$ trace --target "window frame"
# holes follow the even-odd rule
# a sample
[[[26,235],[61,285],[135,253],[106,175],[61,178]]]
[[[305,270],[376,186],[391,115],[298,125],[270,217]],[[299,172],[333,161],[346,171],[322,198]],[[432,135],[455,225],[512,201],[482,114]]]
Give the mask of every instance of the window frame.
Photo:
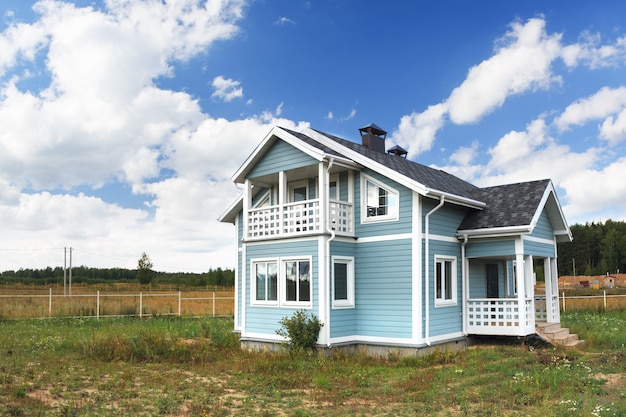
[[[455,256],[435,255],[433,265],[433,286],[435,307],[440,307],[455,306],[458,304],[457,289],[457,259]],[[441,288],[440,293],[442,296],[438,297],[439,288],[438,290],[438,264],[445,265],[450,262],[450,299],[446,298],[445,294],[447,293],[446,288],[445,271],[442,267],[443,275],[441,281]]]
[[[250,305],[255,306],[272,306],[274,307],[279,305],[280,295],[280,270],[279,272],[280,265],[279,260],[275,258],[268,259],[255,259],[251,260],[250,273],[251,288]],[[266,298],[263,300],[257,300],[257,270],[256,266],[262,264],[266,264],[265,291]],[[271,300],[267,299],[269,286],[268,283],[267,264],[272,264],[270,263],[276,264],[276,300]]]
[[[312,308],[313,304],[313,264],[312,257],[308,256],[297,256],[293,257],[284,257],[279,259],[279,271],[278,275],[279,283],[279,292],[280,306],[283,307]],[[309,262],[309,301],[287,300],[287,282],[286,265],[290,262]],[[299,290],[298,286],[299,280],[296,286],[298,292]],[[300,270],[299,263],[298,265],[298,273]]]
[[[287,203],[295,203],[309,200],[310,192],[309,181],[305,179],[306,180],[301,180],[295,181],[288,183],[288,190]],[[300,188],[305,188],[305,196],[304,200],[295,200],[294,195],[294,191]]]
[[[338,256],[331,256],[331,283],[332,292],[331,296],[332,306],[333,309],[338,309],[355,308],[355,290],[354,257]],[[347,276],[346,278],[347,298],[344,300],[337,300],[335,290],[336,292],[335,267],[336,264],[345,264]]]
[[[395,189],[367,175],[363,174],[361,177],[361,223],[369,223],[389,221],[395,221],[399,219],[400,205],[400,193]],[[370,211],[368,208],[368,200],[369,196],[368,189],[368,183],[370,183],[378,188],[387,191],[388,204],[384,206],[387,207],[387,213],[380,215],[370,215]],[[395,199],[395,204],[389,204],[389,202],[392,198]]]

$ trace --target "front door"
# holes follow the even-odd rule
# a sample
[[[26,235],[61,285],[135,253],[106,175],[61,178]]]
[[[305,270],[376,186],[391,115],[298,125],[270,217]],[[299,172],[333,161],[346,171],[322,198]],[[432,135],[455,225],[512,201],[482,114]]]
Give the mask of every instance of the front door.
[[[497,264],[486,264],[486,286],[487,298],[499,298],[499,269]]]

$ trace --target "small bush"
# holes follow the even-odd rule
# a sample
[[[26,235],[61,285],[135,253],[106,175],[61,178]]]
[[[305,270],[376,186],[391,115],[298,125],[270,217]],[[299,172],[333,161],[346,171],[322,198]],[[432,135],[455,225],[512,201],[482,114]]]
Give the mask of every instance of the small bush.
[[[275,332],[279,335],[289,339],[289,349],[293,352],[297,352],[312,351],[316,349],[317,340],[323,324],[315,315],[308,316],[305,310],[298,310],[290,317],[283,317],[279,322],[281,328]]]

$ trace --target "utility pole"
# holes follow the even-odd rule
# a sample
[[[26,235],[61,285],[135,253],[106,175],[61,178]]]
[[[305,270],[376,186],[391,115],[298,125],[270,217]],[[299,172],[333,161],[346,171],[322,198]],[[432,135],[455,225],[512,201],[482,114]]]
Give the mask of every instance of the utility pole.
[[[63,280],[64,288],[64,296],[66,296],[66,279],[67,261],[67,247],[64,247],[64,266],[63,270],[64,274]]]

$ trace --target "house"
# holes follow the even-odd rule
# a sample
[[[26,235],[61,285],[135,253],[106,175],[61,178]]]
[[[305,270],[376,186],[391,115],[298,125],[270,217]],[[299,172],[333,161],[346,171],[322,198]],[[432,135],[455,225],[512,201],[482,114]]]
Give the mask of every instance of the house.
[[[438,345],[465,345],[473,335],[524,336],[535,334],[536,322],[559,323],[556,243],[573,239],[550,179],[480,188],[445,172],[410,161],[400,146],[385,151],[386,132],[373,124],[360,129],[361,144],[308,128],[300,132],[274,126],[234,175],[232,180],[243,187],[243,193],[219,219],[235,225],[237,240],[235,326],[244,347],[270,346],[284,340],[276,334],[280,319],[304,308],[324,323],[318,339],[319,347],[357,346],[379,355],[393,350],[410,353]],[[545,292],[535,294],[533,269],[537,266],[544,269]]]

